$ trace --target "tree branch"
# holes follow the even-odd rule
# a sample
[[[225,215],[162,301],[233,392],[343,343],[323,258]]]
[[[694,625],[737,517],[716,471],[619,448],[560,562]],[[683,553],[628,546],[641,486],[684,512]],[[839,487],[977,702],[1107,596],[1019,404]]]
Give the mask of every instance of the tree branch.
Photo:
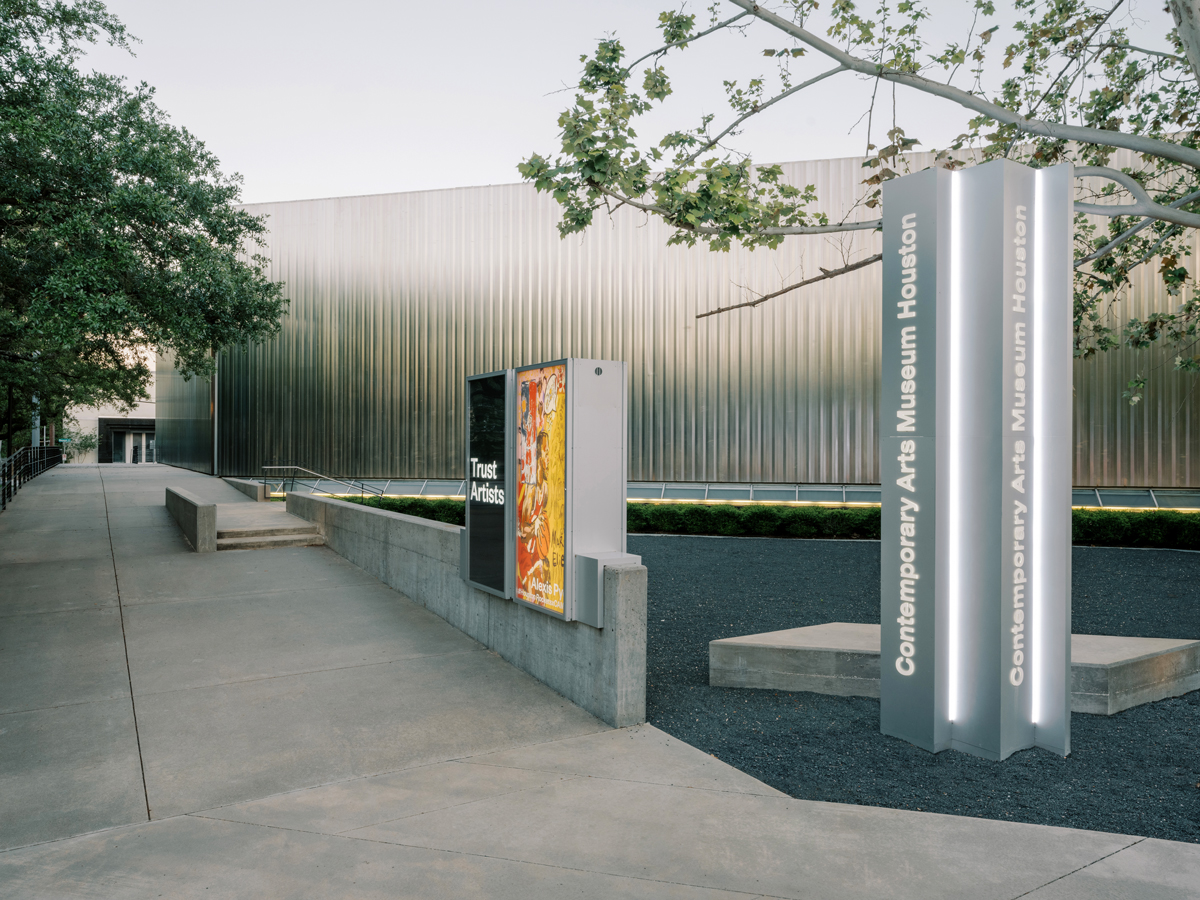
[[[854,263],[832,270],[821,269],[822,274],[764,295],[754,300],[728,306],[697,314],[696,319],[703,318],[738,309],[756,307],[776,297],[808,285],[843,275],[882,260],[882,252]]]
[[[819,82],[839,72],[846,71],[846,67],[840,65],[801,84],[793,86],[765,103],[758,105],[738,118],[719,134],[686,158],[680,165],[688,165],[695,161],[697,157],[718,144],[720,140],[730,133],[747,119],[761,112],[785,98],[803,89]]]
[[[882,219],[817,226],[792,226],[768,227],[750,233],[770,235],[813,235],[865,230],[875,230],[882,227]],[[715,235],[724,233],[721,229],[702,227],[689,228],[697,234],[710,234]]]
[[[1108,243],[1088,256],[1076,262],[1075,267],[1077,268],[1088,262],[1101,258],[1117,249],[1128,240],[1157,220],[1155,217],[1146,217],[1138,224],[1128,229]],[[1200,199],[1200,190],[1189,194],[1170,204],[1173,209],[1185,206],[1194,201]]]
[[[865,230],[874,230],[882,227],[882,219],[818,226],[792,226],[770,227],[759,230],[748,230],[746,234],[785,235],[813,235]],[[670,226],[703,235],[718,235],[726,233],[723,229],[694,226],[688,223],[674,221],[669,210],[654,204],[642,203],[609,190],[598,184],[592,185],[601,193],[617,201],[619,205],[627,205],[645,212],[659,215]]]
[[[1186,62],[1187,60],[1175,54],[1165,52],[1141,47],[1127,43],[1108,42],[1096,46],[1097,50],[1112,49],[1122,49],[1159,57],[1180,62]]]
[[[701,32],[671,43],[645,54],[625,67],[625,71],[630,71],[645,60],[664,53],[674,47],[681,46],[704,37],[714,32],[729,26],[733,23],[750,14],[747,10],[736,15]]]
[[[802,28],[759,6],[752,0],[730,0],[736,5],[841,64],[846,68],[864,75],[890,81],[949,100],[1001,123],[1011,125],[1026,133],[1061,140],[1116,147],[1175,161],[1200,170],[1200,151],[1170,143],[1121,132],[1028,118],[961,89],[911,73],[901,72],[851,55]]]
[[[1200,227],[1200,214],[1196,214],[1184,212],[1173,206],[1165,206],[1154,201],[1138,181],[1128,174],[1112,168],[1095,166],[1075,168],[1076,177],[1100,177],[1116,182],[1128,190],[1134,196],[1135,204],[1104,205],[1075,202],[1074,207],[1076,211],[1088,214],[1107,216],[1142,215],[1188,227]]]

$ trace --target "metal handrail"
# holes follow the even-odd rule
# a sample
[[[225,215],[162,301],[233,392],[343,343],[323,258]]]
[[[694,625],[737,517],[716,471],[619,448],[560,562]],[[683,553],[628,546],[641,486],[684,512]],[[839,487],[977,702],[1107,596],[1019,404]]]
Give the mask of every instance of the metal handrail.
[[[57,466],[63,462],[63,449],[54,447],[25,447],[18,450],[8,457],[0,460],[0,511],[6,510],[8,502],[12,500],[19,489],[28,481],[50,468]]]
[[[285,481],[290,482],[291,488],[294,491],[296,479],[295,472],[302,472],[315,477],[317,484],[325,480],[350,487],[352,491],[357,490],[361,496],[368,494],[380,497],[384,496],[383,490],[377,490],[360,481],[356,482],[326,476],[303,467],[294,465],[284,465],[282,466],[262,466],[263,472],[283,470],[290,470],[292,474],[288,477],[280,479],[281,483]]]

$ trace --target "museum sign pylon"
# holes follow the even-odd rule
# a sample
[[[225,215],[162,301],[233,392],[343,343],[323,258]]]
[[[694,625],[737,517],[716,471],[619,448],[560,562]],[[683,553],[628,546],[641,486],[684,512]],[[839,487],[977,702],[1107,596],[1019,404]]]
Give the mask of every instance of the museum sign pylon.
[[[1035,745],[1066,755],[1070,748],[1070,677],[1073,173],[1070,164],[1035,170],[1004,159],[962,170],[931,169],[890,181],[883,188],[883,294],[881,428],[882,533],[881,600],[881,730],[931,751],[953,748],[995,760]]]

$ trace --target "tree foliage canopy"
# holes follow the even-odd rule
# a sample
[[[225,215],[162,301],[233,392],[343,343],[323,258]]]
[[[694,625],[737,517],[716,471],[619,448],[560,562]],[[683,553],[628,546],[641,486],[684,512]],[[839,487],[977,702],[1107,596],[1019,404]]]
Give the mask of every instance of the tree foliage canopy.
[[[729,0],[712,4],[706,24],[684,7],[659,15],[660,45],[631,61],[617,36],[605,37],[584,63],[573,104],[560,115],[561,148],[555,156],[532,155],[519,166],[520,173],[562,205],[562,236],[585,230],[599,213],[627,205],[657,216],[674,228],[669,242],[728,250],[732,245],[776,247],[786,236],[880,228],[869,211],[879,206],[881,183],[908,171],[908,152],[921,144],[914,131],[895,119],[878,147],[868,125],[861,196],[853,210],[825,209],[814,187],[788,184],[778,165],[760,165],[729,144],[748,120],[807,90],[836,90],[837,81],[851,76],[874,81],[876,90],[865,117],[870,124],[881,85],[899,85],[931,95],[965,112],[965,130],[950,145],[936,150],[936,164],[954,168],[1007,157],[1037,168],[1071,160],[1081,178],[1077,207],[1075,319],[1077,355],[1085,356],[1125,343],[1137,347],[1165,338],[1180,346],[1176,367],[1200,370],[1200,302],[1182,261],[1200,218],[1200,17],[1200,0],[1168,0],[1168,10],[1156,11],[1170,51],[1131,45],[1127,0],[1011,0],[1000,10],[997,0],[972,0],[972,20],[959,39],[935,47],[929,42],[930,10],[919,0],[876,0],[869,11],[850,0],[833,0],[826,11],[814,0],[790,0],[771,4]],[[698,124],[644,142],[635,129],[639,119],[673,93],[666,61],[710,35],[732,29],[751,37],[766,33],[762,54],[773,62],[773,75],[724,83],[731,114],[723,125],[707,114]],[[1158,262],[1158,276],[1178,306],[1114,327],[1108,310],[1131,286],[1131,271]],[[877,260],[873,255],[726,309],[749,306]],[[1132,153],[1133,165],[1113,166],[1120,149]]]
[[[37,394],[43,410],[50,416],[71,404],[132,403],[145,394],[153,352],[172,352],[185,375],[210,373],[213,350],[226,345],[263,340],[277,331],[285,303],[280,285],[265,278],[263,257],[251,253],[264,242],[265,222],[237,208],[241,179],[221,173],[218,161],[189,131],[172,125],[145,83],[131,88],[120,78],[79,70],[82,47],[102,39],[128,49],[130,39],[123,25],[97,0],[0,0],[0,384],[13,384],[21,397]]]

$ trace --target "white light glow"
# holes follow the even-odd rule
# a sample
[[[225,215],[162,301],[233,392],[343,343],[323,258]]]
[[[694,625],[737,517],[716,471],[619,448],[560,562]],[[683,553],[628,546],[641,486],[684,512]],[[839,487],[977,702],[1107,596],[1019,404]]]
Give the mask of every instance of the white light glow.
[[[951,189],[950,246],[950,303],[949,443],[948,510],[949,515],[948,554],[948,717],[950,722],[956,721],[958,714],[960,666],[959,653],[960,604],[963,596],[960,557],[962,552],[963,516],[962,454],[964,445],[962,431],[964,423],[963,394],[964,363],[963,358],[963,277],[961,229],[962,225],[962,194],[960,173],[952,172],[950,177]]]
[[[1030,539],[1027,543],[1031,559],[1029,602],[1030,606],[1030,631],[1027,636],[1030,656],[1032,706],[1031,715],[1034,726],[1039,723],[1044,665],[1043,619],[1045,602],[1044,539],[1044,512],[1046,505],[1045,457],[1043,436],[1046,432],[1046,343],[1046,303],[1047,289],[1044,263],[1047,259],[1044,201],[1046,171],[1035,171],[1032,320],[1033,342],[1033,368],[1030,388],[1032,439],[1032,449],[1029,470],[1031,484]]]

